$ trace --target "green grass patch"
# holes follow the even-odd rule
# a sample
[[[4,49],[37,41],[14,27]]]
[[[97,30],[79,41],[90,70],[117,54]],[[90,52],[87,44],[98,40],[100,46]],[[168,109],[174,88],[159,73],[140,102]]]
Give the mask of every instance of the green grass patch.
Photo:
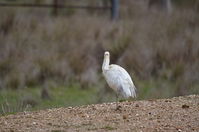
[[[138,86],[137,95],[138,93],[138,99],[142,99],[159,98],[168,98],[174,96],[176,88],[176,83],[174,83],[170,81],[162,79],[150,79],[152,80],[143,81],[139,81],[137,82]]]
[[[26,105],[30,105],[31,106],[28,110],[34,110],[59,107],[75,106],[96,103],[97,98],[96,97],[97,93],[96,88],[93,88],[81,89],[80,85],[76,84],[73,85],[69,86],[64,86],[49,88],[48,90],[50,97],[50,99],[42,99],[41,96],[41,87],[32,88],[28,88],[16,90],[4,90],[0,91],[0,104],[1,108],[0,109],[0,113],[4,114],[9,113],[14,113],[22,111],[27,110]]]
[[[104,102],[115,102],[116,100],[114,91],[107,91],[103,89],[99,89],[97,86],[84,89],[82,89],[80,84],[76,83],[71,84],[73,85],[65,86],[61,86],[47,87],[50,98],[48,99],[42,99],[41,94],[42,86],[21,89],[15,90],[0,90],[0,114],[11,114],[22,111],[31,110],[35,110],[51,108],[62,107],[75,106],[91,104],[99,103]],[[176,82],[160,79],[143,80],[139,80],[135,79],[137,90],[137,98],[134,100],[142,100],[146,99],[169,98],[175,96],[176,91],[177,87],[177,83]],[[191,94],[195,94],[199,93],[198,85],[192,85],[187,93]]]
[[[116,130],[116,128],[111,126],[107,126],[109,125],[103,127],[100,129],[109,130]]]

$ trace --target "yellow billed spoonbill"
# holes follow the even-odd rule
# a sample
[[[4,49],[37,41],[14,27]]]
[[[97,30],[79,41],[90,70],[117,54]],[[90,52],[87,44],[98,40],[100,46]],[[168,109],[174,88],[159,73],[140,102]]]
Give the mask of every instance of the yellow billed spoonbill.
[[[104,58],[102,68],[103,74],[110,88],[112,88],[116,93],[116,97],[121,96],[126,99],[131,98],[137,97],[136,96],[136,91],[135,93],[136,88],[130,76],[126,70],[120,66],[118,65],[113,64],[109,65],[110,61],[110,54],[107,50],[104,54]]]

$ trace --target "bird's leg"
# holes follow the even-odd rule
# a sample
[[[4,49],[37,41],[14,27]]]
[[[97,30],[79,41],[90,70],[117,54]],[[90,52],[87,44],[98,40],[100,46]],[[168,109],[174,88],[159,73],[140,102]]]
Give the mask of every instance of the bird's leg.
[[[116,92],[116,110],[118,107],[118,94]]]
[[[118,105],[118,94],[116,94],[116,110],[121,110],[121,106]]]

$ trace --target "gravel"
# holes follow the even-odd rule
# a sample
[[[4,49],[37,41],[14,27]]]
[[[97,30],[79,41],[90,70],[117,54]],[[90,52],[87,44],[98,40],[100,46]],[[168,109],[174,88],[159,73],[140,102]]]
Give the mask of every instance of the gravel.
[[[197,132],[199,131],[199,95],[190,95],[188,96],[176,97],[169,99],[155,99],[140,101],[128,101],[119,103],[120,108],[116,110],[116,104],[114,101],[113,103],[95,104],[77,107],[57,108],[37,111],[31,112],[23,112],[11,115],[0,116],[0,131],[4,131],[17,132],[17,131],[28,132],[34,131],[35,132],[52,131],[50,132],[73,131],[78,131],[82,132],[89,131],[126,131],[133,132],[131,131],[146,132],[162,132],[166,131],[177,132],[188,132],[192,131]]]

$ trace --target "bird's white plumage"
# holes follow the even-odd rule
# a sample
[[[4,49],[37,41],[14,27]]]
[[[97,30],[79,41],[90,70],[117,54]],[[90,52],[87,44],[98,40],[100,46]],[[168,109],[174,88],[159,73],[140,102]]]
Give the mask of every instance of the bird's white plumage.
[[[126,70],[120,66],[118,65],[113,64],[109,65],[110,60],[110,56],[109,52],[105,52],[104,55],[104,59],[102,67],[103,74],[109,86],[118,94],[125,98],[134,97],[136,97],[136,91],[135,93],[136,88],[130,76]]]

